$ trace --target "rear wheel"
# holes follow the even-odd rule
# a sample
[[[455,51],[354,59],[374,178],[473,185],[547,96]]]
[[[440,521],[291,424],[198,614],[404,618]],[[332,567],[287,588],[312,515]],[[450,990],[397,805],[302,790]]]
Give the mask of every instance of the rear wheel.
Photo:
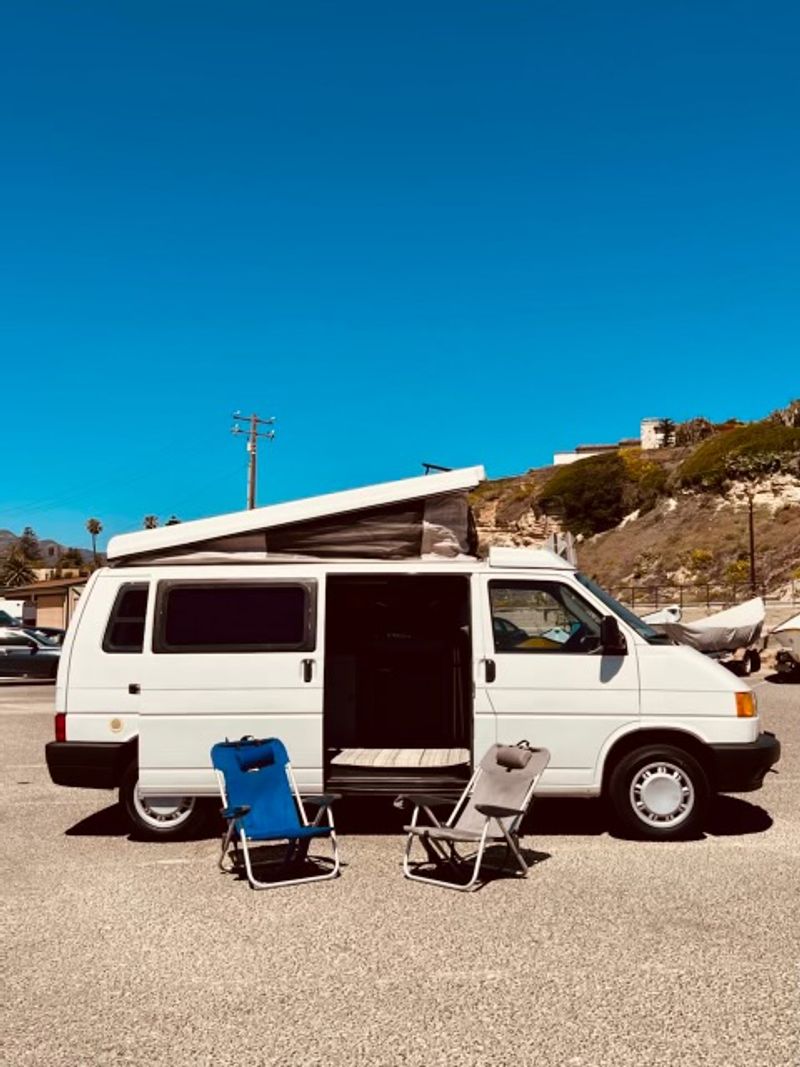
[[[141,796],[138,787],[138,766],[133,762],[127,769],[120,784],[119,801],[130,827],[137,836],[161,840],[180,839],[199,829],[205,821],[207,813],[196,797],[154,796]]]
[[[695,834],[702,826],[710,798],[710,790],[707,777],[699,762],[685,750],[667,745],[653,745],[637,749],[622,758],[612,772],[609,782],[610,799],[617,817],[623,828],[637,836],[659,840],[677,839]]]

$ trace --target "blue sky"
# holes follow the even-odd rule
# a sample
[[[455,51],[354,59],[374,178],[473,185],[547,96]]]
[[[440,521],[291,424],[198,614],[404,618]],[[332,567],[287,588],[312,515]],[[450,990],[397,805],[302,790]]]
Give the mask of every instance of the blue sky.
[[[190,518],[243,507],[246,487],[245,445],[228,433],[236,408],[278,417],[278,437],[262,451],[259,503],[417,474],[422,460],[454,466],[483,462],[492,477],[523,471],[578,443],[634,435],[643,415],[759,417],[799,393],[800,187],[800,9],[791,3],[405,3],[134,2],[32,3],[4,13],[0,325],[6,456],[0,487],[0,526],[86,545],[85,518],[99,516],[107,534],[138,528],[145,513]]]

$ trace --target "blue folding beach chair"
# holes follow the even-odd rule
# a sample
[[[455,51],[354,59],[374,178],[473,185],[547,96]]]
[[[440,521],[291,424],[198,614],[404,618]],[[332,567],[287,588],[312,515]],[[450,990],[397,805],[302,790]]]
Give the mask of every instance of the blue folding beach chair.
[[[337,797],[333,795],[307,797],[304,802],[318,807],[313,823],[308,822],[285,747],[279,739],[244,739],[217,743],[211,748],[211,759],[218,778],[223,806],[222,816],[228,823],[223,839],[219,865],[222,870],[233,869],[225,864],[231,844],[236,855],[241,844],[248,879],[252,887],[258,889],[329,879],[339,874],[339,857],[331,805]],[[333,866],[329,872],[301,877],[290,877],[264,882],[254,878],[249,847],[254,842],[262,843],[287,841],[290,846],[283,864],[286,871],[305,861],[311,841],[317,838],[330,838],[333,858],[321,857],[314,859]]]

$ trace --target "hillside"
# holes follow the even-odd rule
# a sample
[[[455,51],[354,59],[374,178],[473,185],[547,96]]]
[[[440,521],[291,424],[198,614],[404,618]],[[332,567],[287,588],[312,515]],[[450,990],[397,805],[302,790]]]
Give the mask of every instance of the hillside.
[[[60,556],[67,550],[67,546],[50,539],[38,538],[42,561],[44,566],[54,565]],[[0,529],[0,557],[10,549],[19,541],[19,536],[7,529]],[[92,550],[77,549],[82,559],[87,563],[92,561]]]
[[[718,428],[699,418],[676,428],[675,438],[683,443],[655,449],[625,448],[581,460],[566,466],[538,468],[515,477],[484,483],[471,498],[482,544],[536,545],[553,531],[568,530],[576,536],[579,565],[608,587],[619,588],[627,584],[708,583],[745,585],[749,579],[748,502],[753,501],[757,581],[778,594],[793,579],[800,579],[800,404],[796,401],[766,419],[747,424],[732,421]]]

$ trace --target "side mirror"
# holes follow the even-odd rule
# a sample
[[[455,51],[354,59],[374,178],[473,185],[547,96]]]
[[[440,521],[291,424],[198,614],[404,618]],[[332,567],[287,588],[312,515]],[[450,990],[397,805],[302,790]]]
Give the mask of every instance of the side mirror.
[[[612,616],[603,616],[600,627],[600,649],[602,654],[606,655],[619,656],[627,654],[627,645],[625,637],[621,632],[616,618]]]

